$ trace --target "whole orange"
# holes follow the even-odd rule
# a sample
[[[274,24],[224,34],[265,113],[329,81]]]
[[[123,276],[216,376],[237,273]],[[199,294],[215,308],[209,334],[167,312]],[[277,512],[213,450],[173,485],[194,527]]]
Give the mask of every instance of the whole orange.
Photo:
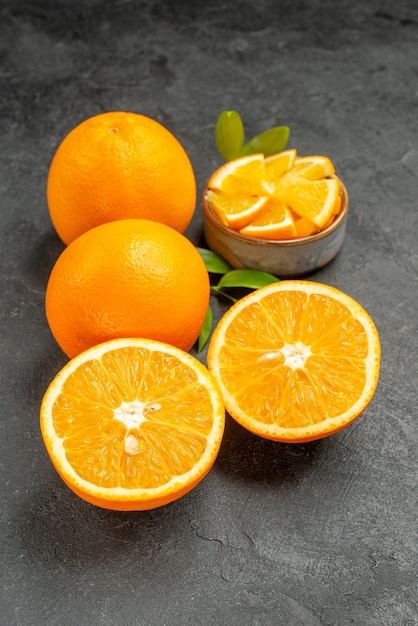
[[[135,113],[117,111],[100,114],[87,119],[70,131],[60,144],[51,162],[47,184],[47,199],[51,220],[60,238],[67,244],[86,231],[100,224],[120,219],[138,218],[154,220],[165,224],[183,233],[192,219],[196,202],[196,181],[189,157],[175,136],[166,128],[151,118]]]
[[[46,291],[46,317],[52,333],[63,351],[71,358],[88,348],[113,338],[144,338],[158,340],[188,351],[198,337],[207,311],[210,294],[209,276],[200,254],[187,238],[170,227],[150,220],[131,219],[114,221],[90,229],[67,246],[57,260],[51,272]]]

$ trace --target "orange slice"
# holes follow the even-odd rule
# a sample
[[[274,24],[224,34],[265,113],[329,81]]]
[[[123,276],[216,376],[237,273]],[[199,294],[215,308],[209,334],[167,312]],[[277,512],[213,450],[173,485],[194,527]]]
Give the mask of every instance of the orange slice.
[[[333,163],[328,157],[320,155],[311,155],[313,156],[297,157],[295,160],[292,169],[292,174],[303,177],[308,180],[319,180],[331,176],[335,174],[335,169]]]
[[[279,240],[293,238],[297,236],[297,232],[295,227],[295,223],[288,207],[279,199],[272,198],[267,203],[257,214],[248,225],[240,229],[240,233],[249,236],[261,239]]]
[[[219,322],[211,339],[208,352],[208,365],[219,385],[228,411],[233,418],[250,431],[265,438],[284,442],[295,443],[318,439],[332,434],[348,426],[362,413],[372,399],[378,382],[380,359],[380,344],[377,329],[367,312],[351,297],[332,287],[309,281],[294,280],[279,282],[259,289],[241,299],[229,309]]]
[[[146,339],[116,339],[86,350],[65,365],[47,389],[41,405],[41,429],[46,449],[57,471],[67,485],[79,496],[92,504],[115,510],[143,510],[160,506],[179,498],[200,482],[210,469],[218,453],[224,429],[224,409],[221,394],[211,374],[195,357],[169,345]]]
[[[267,181],[263,154],[254,154],[230,161],[219,168],[210,178],[208,182],[208,188],[212,190],[224,192],[225,194],[243,196],[262,196],[270,193],[270,188]]]
[[[317,233],[320,230],[312,221],[305,217],[300,217],[294,213],[295,217],[294,221],[296,233],[298,238],[307,237]],[[333,220],[333,217],[330,218],[330,224]]]
[[[251,220],[268,202],[268,197],[229,195],[223,192],[208,190],[207,194],[207,198],[213,211],[215,212],[223,224],[237,230],[247,225]]]
[[[265,168],[268,181],[273,184],[285,173],[293,168],[296,158],[296,149],[290,149],[270,156],[265,158]]]
[[[337,178],[324,179],[316,181],[310,181],[300,177],[289,175],[284,175],[276,187],[276,192],[277,196],[289,205],[300,217],[304,217],[314,223],[318,228],[322,228],[335,213],[336,209],[340,202],[340,185]]]

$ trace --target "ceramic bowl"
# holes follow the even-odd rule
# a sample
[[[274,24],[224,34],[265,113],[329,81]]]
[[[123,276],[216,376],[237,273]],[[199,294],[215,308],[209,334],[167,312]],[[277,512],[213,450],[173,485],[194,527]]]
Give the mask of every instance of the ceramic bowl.
[[[292,278],[301,277],[312,273],[326,265],[337,255],[341,248],[345,237],[349,203],[347,191],[344,185],[340,180],[340,189],[342,205],[341,211],[332,224],[318,233],[306,237],[289,240],[262,240],[240,234],[221,223],[212,209],[208,200],[208,189],[206,185],[203,194],[203,221],[205,238],[208,246],[212,251],[216,252],[229,262],[233,268],[249,268],[268,272],[280,278]]]

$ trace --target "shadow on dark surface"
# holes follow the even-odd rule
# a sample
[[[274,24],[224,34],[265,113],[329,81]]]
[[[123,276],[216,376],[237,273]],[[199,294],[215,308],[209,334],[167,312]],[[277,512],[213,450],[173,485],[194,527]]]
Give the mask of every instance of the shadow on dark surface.
[[[309,472],[321,457],[328,442],[321,440],[300,444],[288,444],[272,441],[253,434],[242,427],[227,414],[225,432],[219,455],[216,462],[217,468],[229,477],[246,482],[258,482],[264,484],[275,484],[298,483],[305,473]]]
[[[123,564],[125,555],[131,561],[133,552],[143,565],[155,558],[162,549],[169,556],[179,542],[185,547],[196,540],[195,533],[191,531],[189,518],[190,514],[189,507],[198,508],[201,497],[199,487],[177,501],[150,511],[115,511],[99,508],[84,501],[63,486],[58,475],[34,490],[22,502],[18,516],[14,521],[14,534],[23,558],[28,564],[49,563],[53,567],[59,563],[69,567],[95,566],[109,562],[116,563],[115,556]]]
[[[50,344],[47,345],[42,357],[33,361],[27,365],[25,379],[19,382],[19,391],[21,402],[26,404],[26,406],[33,406],[34,402],[38,406],[40,406],[43,396],[53,379],[69,360],[59,347],[52,335],[48,336],[49,330],[45,328],[45,333],[50,340]]]
[[[52,228],[43,233],[38,237],[32,237],[27,249],[23,255],[22,272],[33,289],[45,290],[49,276],[54,264],[65,247],[64,243],[60,239]],[[33,247],[29,247],[31,243]]]

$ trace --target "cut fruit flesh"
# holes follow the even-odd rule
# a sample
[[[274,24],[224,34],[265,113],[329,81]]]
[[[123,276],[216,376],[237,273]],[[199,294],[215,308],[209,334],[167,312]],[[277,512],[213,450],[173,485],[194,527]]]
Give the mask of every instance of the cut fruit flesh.
[[[213,190],[231,194],[238,194],[261,195],[260,191],[266,188],[266,181],[264,159],[263,154],[254,154],[231,161],[220,167],[211,177],[208,184],[209,188]]]
[[[220,321],[211,339],[208,352],[208,365],[222,391],[227,411],[243,426],[255,434],[274,440],[295,443],[322,438],[334,433],[350,424],[367,406],[374,394],[378,380],[380,357],[380,343],[375,325],[364,309],[349,296],[331,287],[308,281],[291,280],[278,282],[253,292],[231,307]]]
[[[335,169],[331,160],[327,157],[313,155],[315,156],[297,157],[292,168],[292,175],[301,176],[308,180],[318,180],[335,175]]]
[[[340,186],[339,182],[336,178],[324,179],[317,181],[307,181],[301,178],[288,175],[283,177],[276,187],[275,194],[285,202],[301,217],[308,219],[319,228],[323,228],[328,221],[335,213],[336,206],[340,198]]]
[[[296,149],[291,149],[265,158],[264,162],[265,164],[266,177],[269,182],[274,184],[277,179],[293,168],[296,158]]]
[[[259,214],[260,210],[266,205],[269,199],[266,197],[251,196],[245,197],[228,195],[222,192],[218,192],[209,190],[207,194],[207,198],[213,210],[224,225],[229,226],[237,230],[241,229],[249,223],[255,215]]]
[[[333,222],[341,207],[341,183],[334,173],[334,167],[329,158],[321,156],[297,157],[296,150],[292,149],[264,158],[262,154],[252,155],[228,162],[213,174],[208,182],[208,201],[223,224],[248,236],[265,239],[291,239],[308,236],[323,229]],[[276,216],[272,215],[272,198],[282,201],[290,210],[289,219],[293,219],[293,225],[281,224],[283,220],[281,208]],[[264,227],[267,211],[269,227]],[[256,219],[257,228],[253,228]]]
[[[43,399],[41,410],[41,429],[46,448],[57,471],[70,488],[81,497],[94,504],[110,509],[131,510],[149,509],[171,502],[190,490],[207,474],[215,459],[223,435],[224,413],[222,397],[212,377],[203,365],[189,354],[166,344],[144,339],[117,339],[89,349],[68,363],[50,385]]]
[[[276,240],[293,238],[297,236],[294,220],[288,207],[280,200],[272,198],[266,204],[257,214],[248,225],[240,230],[241,234],[262,239]]]

